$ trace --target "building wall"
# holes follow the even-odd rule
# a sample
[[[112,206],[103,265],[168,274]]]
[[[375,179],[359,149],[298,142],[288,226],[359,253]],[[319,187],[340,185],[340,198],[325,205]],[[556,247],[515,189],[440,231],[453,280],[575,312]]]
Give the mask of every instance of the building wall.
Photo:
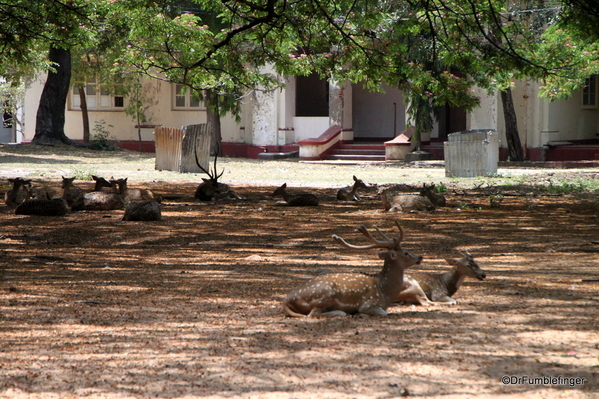
[[[522,144],[525,148],[541,148],[550,141],[558,141],[596,139],[599,128],[599,109],[584,109],[581,104],[581,91],[575,91],[569,99],[551,102],[539,96],[540,83],[532,80],[524,80],[517,83],[512,91],[513,99],[518,121],[518,127]],[[502,149],[506,148],[504,115],[500,94],[496,92],[489,95],[485,90],[475,89],[475,93],[480,99],[480,106],[471,112],[468,119],[468,129],[479,129],[492,128],[498,131]]]
[[[206,109],[194,110],[178,110],[173,107],[173,93],[171,84],[161,81],[148,79],[144,84],[145,100],[145,120],[141,125],[148,126],[156,125],[179,128],[186,125],[202,123],[206,122]],[[89,110],[90,134],[95,135],[94,128],[97,122],[105,121],[104,127],[109,131],[110,135],[121,141],[130,140],[138,140],[137,122],[122,111],[105,111]],[[46,78],[43,76],[30,83],[26,91],[24,111],[23,141],[30,141],[35,135],[36,116],[40,98]],[[83,140],[82,115],[81,111],[72,107],[71,96],[69,96],[65,118],[65,134],[70,138],[76,140]],[[246,140],[243,122],[239,125],[231,115],[221,118],[223,141],[240,142]],[[153,128],[142,128],[142,140],[153,140]],[[242,112],[242,121],[244,118],[244,112]]]

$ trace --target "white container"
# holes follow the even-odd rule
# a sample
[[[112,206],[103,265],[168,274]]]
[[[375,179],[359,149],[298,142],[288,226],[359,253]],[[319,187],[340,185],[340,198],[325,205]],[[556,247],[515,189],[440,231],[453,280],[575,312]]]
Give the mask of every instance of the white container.
[[[497,173],[497,169],[499,158],[499,143],[497,130],[491,129],[480,129],[453,133],[448,135],[448,141],[444,142],[445,173],[447,177],[466,177],[489,176]]]

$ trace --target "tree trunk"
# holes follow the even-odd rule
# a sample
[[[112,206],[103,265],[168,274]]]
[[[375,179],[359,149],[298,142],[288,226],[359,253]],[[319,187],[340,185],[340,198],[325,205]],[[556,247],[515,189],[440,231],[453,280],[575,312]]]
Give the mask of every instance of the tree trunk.
[[[59,49],[52,47],[49,52],[49,60],[53,65],[56,71],[49,71],[47,79],[40,100],[39,106],[36,117],[36,122],[35,135],[32,142],[44,145],[56,145],[62,143],[73,145],[77,143],[68,138],[64,133],[66,102],[69,91],[70,80],[71,76],[71,55],[69,49]]]
[[[83,141],[88,144],[90,140],[90,134],[89,117],[86,99],[85,88],[84,86],[78,86],[78,91],[80,99],[80,106],[82,114],[83,130]]]
[[[212,144],[211,155],[216,155],[216,149],[221,149],[222,138],[220,117],[219,113],[218,96],[214,91],[210,90],[205,90],[205,102],[207,113],[207,122],[210,123],[211,131],[211,142]]]
[[[519,162],[524,160],[523,151],[519,135],[516,114],[513,102],[511,89],[507,88],[505,91],[501,91],[501,97],[503,106],[506,132],[506,138],[508,146],[508,157],[510,161]]]

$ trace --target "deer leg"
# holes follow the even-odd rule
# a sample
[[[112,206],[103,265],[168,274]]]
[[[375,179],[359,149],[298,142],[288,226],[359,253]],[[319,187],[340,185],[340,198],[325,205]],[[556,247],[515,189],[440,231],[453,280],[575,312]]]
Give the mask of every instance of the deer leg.
[[[402,302],[410,304],[415,304],[423,306],[428,306],[433,303],[428,298],[418,283],[418,282],[411,280],[404,280],[404,284],[402,290],[395,300],[395,302]]]
[[[377,307],[372,307],[364,309],[359,309],[359,313],[372,316],[380,316],[382,317],[387,316],[387,312],[383,309],[381,307],[375,306]]]
[[[430,303],[437,305],[435,304],[444,305],[453,305],[457,304],[457,301],[450,297],[446,296]]]
[[[326,312],[323,312],[322,309],[318,308],[313,308],[309,314],[306,316],[311,317],[316,317],[321,316],[325,317],[342,316],[347,316],[347,313],[343,311],[339,310],[335,310]]]

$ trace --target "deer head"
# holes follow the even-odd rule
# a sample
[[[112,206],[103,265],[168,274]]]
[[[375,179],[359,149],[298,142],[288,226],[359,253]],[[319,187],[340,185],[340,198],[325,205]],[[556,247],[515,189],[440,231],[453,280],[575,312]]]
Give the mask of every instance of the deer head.
[[[478,279],[479,281],[483,281],[486,277],[486,273],[480,268],[478,264],[473,257],[468,251],[459,251],[463,257],[459,259],[445,259],[448,264],[454,266],[460,274],[469,277]]]
[[[366,250],[376,248],[382,249],[381,255],[384,260],[384,264],[380,273],[373,275],[361,273],[337,273],[318,276],[302,287],[291,292],[285,299],[283,304],[285,313],[291,316],[331,316],[361,313],[370,315],[387,316],[386,308],[391,304],[402,288],[404,269],[421,262],[423,258],[402,249],[401,244],[404,234],[397,220],[395,222],[399,230],[399,238],[389,238],[375,226],[383,240],[375,239],[365,226],[361,225],[357,228],[372,244],[360,246],[350,244],[340,237],[333,234],[332,238],[345,247],[360,250]]]

